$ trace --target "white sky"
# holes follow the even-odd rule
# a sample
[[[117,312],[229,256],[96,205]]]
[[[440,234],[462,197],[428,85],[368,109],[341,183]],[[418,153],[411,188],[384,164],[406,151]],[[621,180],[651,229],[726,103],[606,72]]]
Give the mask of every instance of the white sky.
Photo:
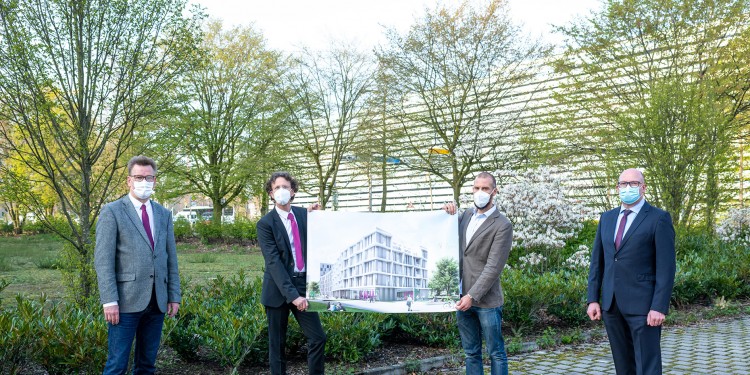
[[[262,0],[191,0],[191,2],[202,5],[210,17],[222,19],[226,26],[252,24],[264,34],[271,48],[291,52],[304,45],[314,49],[326,49],[332,39],[355,43],[364,50],[369,50],[379,43],[384,42],[383,26],[394,27],[404,33],[417,15],[423,14],[425,7],[434,8],[438,1],[420,0],[282,0],[278,1]],[[524,25],[525,32],[535,38],[540,38],[549,43],[561,43],[562,37],[552,34],[550,24],[564,25],[578,16],[587,16],[600,6],[600,0],[507,0],[510,6],[511,16],[516,23]],[[444,4],[457,4],[458,0],[443,0]]]
[[[448,215],[442,209],[437,211],[377,213],[363,212],[329,211],[314,211],[308,214],[308,253],[307,266],[308,280],[319,280],[320,263],[334,263],[341,252],[378,228],[382,229],[391,234],[394,242],[401,243],[413,251],[418,251],[420,245],[428,249],[427,266],[430,278],[438,260],[448,257],[458,260],[458,222],[457,215]]]

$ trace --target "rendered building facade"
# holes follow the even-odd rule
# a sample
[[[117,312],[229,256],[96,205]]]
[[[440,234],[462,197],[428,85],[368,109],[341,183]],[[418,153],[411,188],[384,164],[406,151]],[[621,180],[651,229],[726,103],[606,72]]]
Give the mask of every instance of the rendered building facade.
[[[379,228],[375,228],[373,232],[366,235],[355,243],[343,250],[334,264],[321,264],[320,289],[323,295],[336,298],[387,301],[401,301],[410,296],[415,299],[425,299],[429,297],[427,261],[429,251],[421,246],[415,249],[409,248],[393,240],[393,235]]]

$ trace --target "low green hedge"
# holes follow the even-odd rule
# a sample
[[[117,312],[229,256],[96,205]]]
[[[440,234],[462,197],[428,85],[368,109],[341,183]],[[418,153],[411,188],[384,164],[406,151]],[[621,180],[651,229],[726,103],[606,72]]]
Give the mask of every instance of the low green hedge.
[[[256,221],[249,220],[244,218],[238,218],[232,223],[217,224],[210,221],[196,223],[193,227],[195,235],[204,243],[238,243],[242,244],[253,243],[257,241]],[[177,230],[175,227],[175,233],[177,237]],[[180,239],[185,239],[189,237],[186,236]],[[180,234],[188,231],[184,230]]]

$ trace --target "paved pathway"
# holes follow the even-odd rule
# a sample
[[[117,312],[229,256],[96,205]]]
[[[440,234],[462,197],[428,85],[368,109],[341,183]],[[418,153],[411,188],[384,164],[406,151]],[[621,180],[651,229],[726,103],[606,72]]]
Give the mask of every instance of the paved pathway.
[[[739,319],[720,322],[716,321],[688,327],[665,329],[662,338],[662,355],[664,375],[706,374],[737,375],[750,375],[750,316]],[[510,357],[509,368],[510,374],[615,374],[610,349],[607,341],[599,344],[589,344],[558,350],[532,352]]]

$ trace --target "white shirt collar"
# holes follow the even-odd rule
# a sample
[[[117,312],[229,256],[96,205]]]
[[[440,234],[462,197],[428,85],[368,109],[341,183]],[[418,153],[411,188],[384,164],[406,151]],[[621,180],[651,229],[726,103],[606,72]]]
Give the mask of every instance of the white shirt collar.
[[[642,200],[634,206],[630,208],[626,208],[623,206],[622,205],[620,209],[620,213],[621,215],[623,211],[627,209],[631,210],[633,213],[637,215],[644,205],[646,201],[645,198],[644,199],[640,199]]]
[[[288,220],[288,216],[291,211],[291,208],[290,211],[286,211],[280,208],[278,207],[280,206],[275,205],[275,207],[274,207],[279,216],[283,219]]]
[[[128,191],[128,196],[131,202],[138,212],[140,212],[141,208],[141,206],[145,204],[148,210],[152,209],[151,208],[151,202],[150,198],[147,202],[143,203],[138,200],[129,192]]]
[[[484,217],[489,217],[495,211],[497,206],[494,204],[493,203],[492,207],[482,214],[486,216]],[[479,214],[477,211],[476,206],[474,209],[474,217],[478,216]]]

